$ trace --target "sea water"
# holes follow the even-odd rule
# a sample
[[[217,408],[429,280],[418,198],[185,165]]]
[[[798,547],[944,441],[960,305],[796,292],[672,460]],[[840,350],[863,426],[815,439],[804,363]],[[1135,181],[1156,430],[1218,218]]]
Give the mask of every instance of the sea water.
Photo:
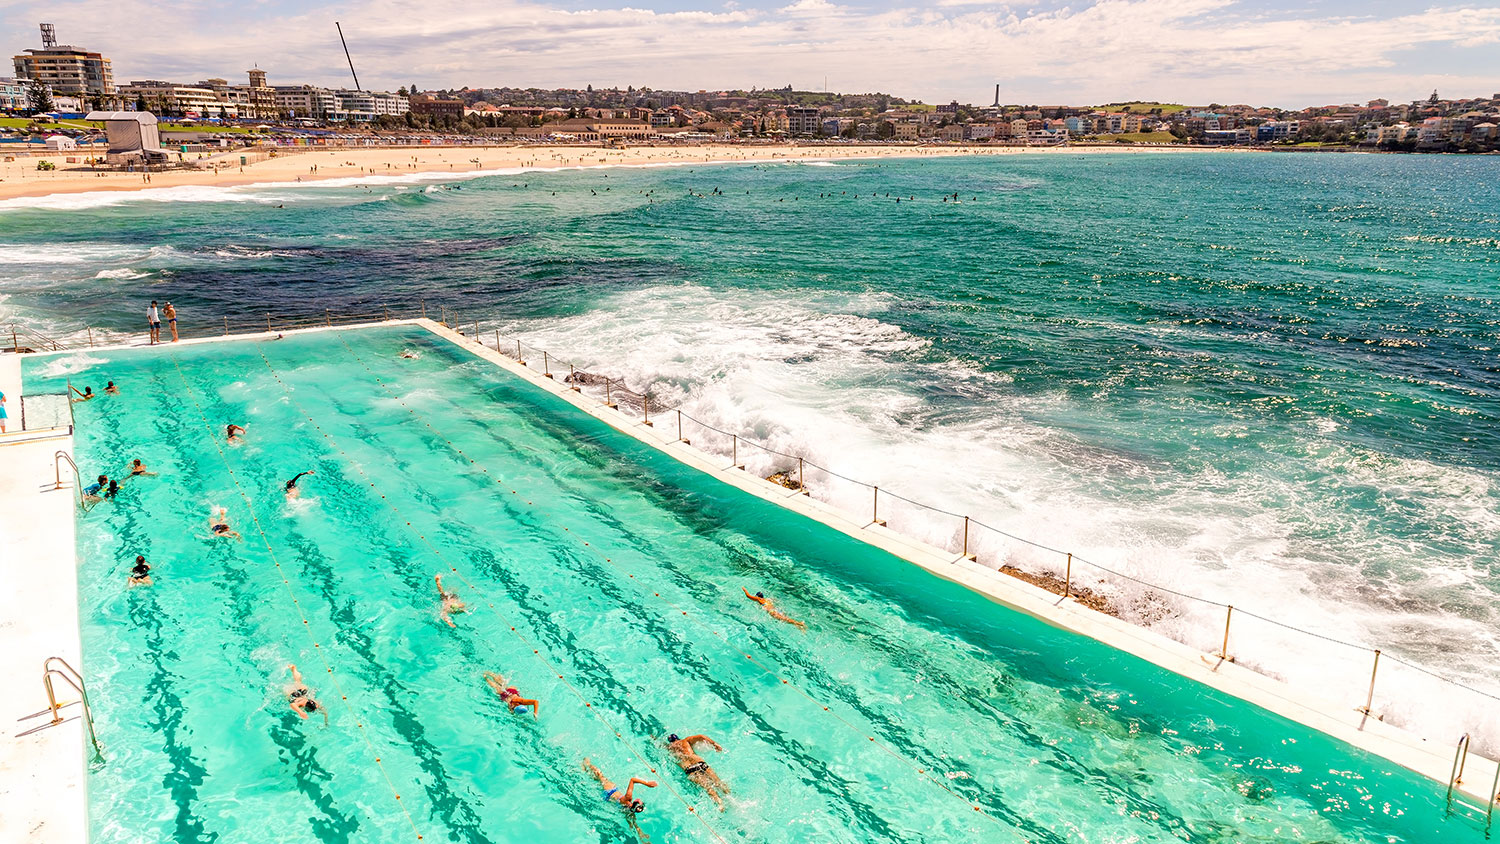
[[[633,384],[715,426],[756,436],[773,447],[1153,583],[1242,608],[1232,645],[1242,662],[1353,706],[1364,704],[1372,654],[1254,621],[1254,612],[1342,642],[1377,648],[1492,693],[1500,687],[1496,553],[1500,549],[1496,276],[1500,263],[1500,163],[1482,157],[1189,153],[1088,155],[1060,153],[963,158],[503,173],[471,178],[346,180],[335,185],[186,189],[0,202],[0,290],[13,317],[51,331],[141,332],[147,301],[173,299],[186,325],[200,330],[285,316],[445,306]],[[1492,751],[1500,747],[1493,699],[1457,693],[1428,677],[1392,675],[1375,690],[1381,714],[1445,743],[1473,729]],[[1079,565],[1074,574],[1113,598],[1122,614],[1210,651],[1219,649],[1224,610],[1121,584]],[[983,563],[1062,572],[1063,557],[977,531],[972,540]],[[891,501],[893,525],[957,548],[953,518],[900,512]],[[856,511],[869,507],[869,491],[824,484],[811,490]]]
[[[616,782],[652,778],[638,835],[653,841],[1006,842],[1427,842],[1480,837],[1475,827],[1444,818],[1440,785],[1097,643],[1010,610],[835,531],[692,470],[419,328],[391,328],[31,360],[26,375],[41,390],[68,379],[113,379],[122,391],[76,405],[76,455],[85,472],[118,475],[137,457],[151,470],[81,516],[77,530],[84,665],[106,762],[91,769],[88,787],[92,841],[537,841],[630,840],[633,830],[581,767],[588,758]],[[723,813],[677,769],[663,743],[670,733],[711,735],[724,751],[701,748],[730,789]],[[498,671],[542,708],[510,713],[483,682],[482,671]],[[287,704],[293,663],[327,712],[302,721]],[[762,591],[807,630],[772,619],[741,590]],[[468,611],[442,619],[434,575],[466,602]],[[125,585],[137,553],[153,565],[151,586]],[[219,511],[238,538],[211,530]],[[229,423],[246,429],[232,444],[224,435]]]

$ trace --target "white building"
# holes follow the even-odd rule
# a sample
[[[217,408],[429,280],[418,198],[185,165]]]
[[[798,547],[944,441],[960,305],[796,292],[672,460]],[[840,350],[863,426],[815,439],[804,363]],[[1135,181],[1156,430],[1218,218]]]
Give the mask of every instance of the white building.
[[[239,109],[237,104],[224,99],[211,88],[186,85],[156,80],[136,80],[120,88],[121,97],[127,102],[134,103],[144,100],[147,110],[181,115],[192,118],[209,118],[226,117],[232,119],[238,117]]]

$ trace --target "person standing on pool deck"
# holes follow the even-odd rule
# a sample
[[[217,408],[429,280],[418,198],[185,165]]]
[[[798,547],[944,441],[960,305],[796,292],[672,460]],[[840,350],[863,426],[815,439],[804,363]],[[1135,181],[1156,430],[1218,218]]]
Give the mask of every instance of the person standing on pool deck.
[[[287,665],[292,674],[292,684],[286,691],[289,701],[289,706],[301,719],[307,720],[307,712],[322,712],[326,724],[328,720],[327,710],[313,698],[311,691],[305,684],[302,677],[294,663]]]
[[[582,767],[600,783],[605,801],[618,803],[625,811],[633,826],[635,825],[634,817],[644,811],[645,806],[644,802],[633,797],[633,788],[638,784],[653,788],[657,787],[658,782],[632,777],[623,792],[616,784],[605,777],[600,769],[586,757]]]
[[[7,412],[5,406],[6,400],[4,392],[0,390],[0,433],[5,433],[7,424]]]
[[[495,672],[486,671],[483,676],[486,682],[507,706],[509,711],[515,711],[518,707],[529,706],[533,709],[534,718],[539,718],[539,701],[520,697],[518,689],[506,686],[504,677]]]
[[[688,779],[705,790],[718,806],[720,811],[724,811],[724,804],[720,793],[729,793],[729,788],[694,748],[696,743],[708,743],[719,753],[724,750],[716,741],[705,735],[695,735],[680,739],[675,733],[668,737],[667,744]]]
[[[305,475],[309,475],[314,474],[313,470],[308,470],[299,473],[290,480],[285,483],[285,494],[288,499],[294,499],[298,497],[300,493],[296,482]]]
[[[441,618],[451,627],[456,627],[449,614],[465,613],[467,609],[466,605],[455,593],[445,590],[441,582],[441,575],[435,575],[437,589],[442,599]]]
[[[165,303],[164,314],[166,316],[172,336],[172,342],[178,342],[179,338],[178,333],[176,310],[170,301]]]
[[[157,303],[154,299],[148,308],[149,344],[153,345],[160,342],[160,335],[161,321]]]
[[[770,599],[765,598],[761,591],[751,595],[746,588],[742,587],[746,597],[758,603],[774,618],[796,626],[800,629],[805,630],[807,625],[803,622],[789,617],[775,608]]]

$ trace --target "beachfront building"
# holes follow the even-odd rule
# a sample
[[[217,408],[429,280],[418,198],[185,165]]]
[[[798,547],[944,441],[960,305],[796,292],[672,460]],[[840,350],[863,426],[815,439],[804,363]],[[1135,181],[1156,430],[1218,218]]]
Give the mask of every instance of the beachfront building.
[[[191,118],[236,118],[239,112],[237,104],[221,98],[213,88],[175,83],[158,80],[134,80],[119,89],[121,97],[128,102],[144,102],[148,111]]]
[[[247,71],[250,81],[249,85],[230,85],[226,79],[214,78],[200,81],[197,86],[214,91],[220,100],[234,104],[239,118],[262,120],[275,119],[278,114],[274,90],[266,84],[266,72],[258,69]]]
[[[303,118],[317,120],[327,120],[340,111],[339,99],[333,90],[304,84],[294,86],[276,86],[272,89],[277,111],[294,118]]]
[[[79,47],[55,44],[52,39],[50,25],[43,25],[44,45],[41,49],[26,49],[25,54],[12,57],[17,78],[40,81],[48,86],[54,95],[73,95],[96,99],[113,95],[116,91],[112,72],[111,61],[98,53],[87,51]]]
[[[385,92],[340,89],[333,92],[337,102],[337,110],[329,119],[369,122],[382,115],[402,115],[410,111],[410,102],[406,96]]]
[[[819,134],[822,122],[821,113],[818,108],[810,107],[790,107],[786,109],[788,126],[787,131],[793,135],[805,135],[810,136]]]
[[[29,109],[29,94],[30,80],[7,77],[0,77],[0,111],[23,111]]]
[[[461,119],[464,115],[464,102],[458,99],[444,98],[429,94],[415,94],[410,97],[409,104],[409,111],[415,114],[426,115],[437,117],[449,117],[455,120]]]

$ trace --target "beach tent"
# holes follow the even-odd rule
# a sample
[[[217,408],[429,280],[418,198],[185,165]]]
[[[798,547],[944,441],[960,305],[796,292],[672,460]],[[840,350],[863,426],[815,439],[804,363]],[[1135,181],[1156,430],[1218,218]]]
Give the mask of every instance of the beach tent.
[[[104,122],[109,147],[107,159],[110,164],[122,164],[145,160],[169,160],[169,152],[160,148],[160,136],[155,115],[148,112],[100,112],[90,112],[86,119]]]
[[[73,138],[62,135],[53,135],[45,138],[45,145],[49,151],[73,151],[78,149],[78,144]]]

